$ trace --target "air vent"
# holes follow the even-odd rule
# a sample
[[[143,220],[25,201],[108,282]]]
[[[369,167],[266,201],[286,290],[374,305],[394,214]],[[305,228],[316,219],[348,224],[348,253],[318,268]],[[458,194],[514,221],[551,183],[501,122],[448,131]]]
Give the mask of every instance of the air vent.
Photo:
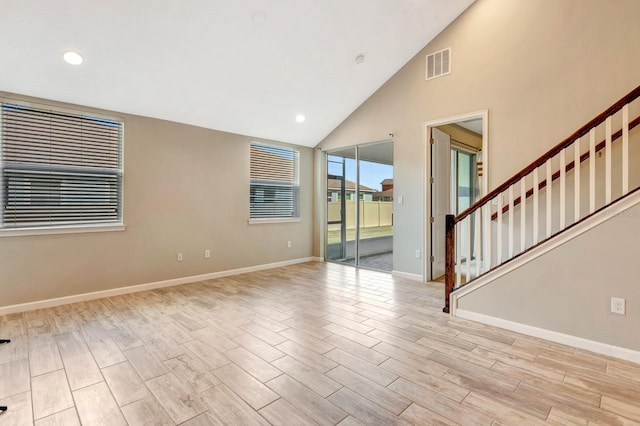
[[[427,55],[426,60],[426,80],[428,80],[448,74],[451,72],[451,49],[447,48],[431,54]]]

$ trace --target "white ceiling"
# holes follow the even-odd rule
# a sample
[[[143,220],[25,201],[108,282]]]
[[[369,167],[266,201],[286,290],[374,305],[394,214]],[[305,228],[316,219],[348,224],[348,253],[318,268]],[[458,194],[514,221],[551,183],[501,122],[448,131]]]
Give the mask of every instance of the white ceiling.
[[[0,90],[26,95],[169,120],[262,138],[310,146],[316,145],[357,107],[475,0],[54,0],[0,0]],[[63,62],[62,53],[73,49],[84,55],[85,63],[74,67]],[[308,119],[302,124],[294,122],[297,113],[303,113]],[[365,57],[360,65],[354,59],[361,54]]]
[[[473,119],[465,121],[458,122],[454,123],[462,127],[479,135],[483,135],[483,122],[482,118],[476,118],[478,119]]]

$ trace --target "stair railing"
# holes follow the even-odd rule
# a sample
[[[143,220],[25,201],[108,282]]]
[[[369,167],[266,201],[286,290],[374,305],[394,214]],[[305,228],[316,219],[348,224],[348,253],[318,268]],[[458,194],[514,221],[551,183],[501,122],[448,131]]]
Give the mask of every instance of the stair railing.
[[[640,124],[640,90],[639,86],[513,176],[481,198],[457,216],[448,215],[446,221],[445,302],[444,312],[449,312],[450,294],[468,283],[536,247],[616,201],[629,195],[640,188],[640,176],[630,176],[629,169],[631,131]],[[640,152],[634,153],[631,158],[640,161]],[[638,118],[629,121],[630,115]],[[620,139],[620,144],[612,145]]]

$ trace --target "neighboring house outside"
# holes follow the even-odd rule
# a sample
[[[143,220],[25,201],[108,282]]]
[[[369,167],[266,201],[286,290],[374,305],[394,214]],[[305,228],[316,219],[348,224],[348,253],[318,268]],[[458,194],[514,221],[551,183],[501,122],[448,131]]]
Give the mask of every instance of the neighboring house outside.
[[[341,181],[337,179],[328,179],[327,189],[328,195],[328,201],[334,202],[340,200],[341,186]],[[356,186],[355,182],[349,180],[345,180],[345,200],[348,201],[355,200],[355,190]],[[360,200],[367,201],[373,201],[373,195],[376,191],[373,189],[364,185],[360,185],[359,188],[360,196]]]
[[[388,179],[385,179],[380,183],[381,185],[383,193],[385,191],[393,188],[393,179],[391,178],[386,178]]]
[[[386,178],[381,183],[382,191],[377,191],[373,193],[373,201],[393,201],[393,178]]]

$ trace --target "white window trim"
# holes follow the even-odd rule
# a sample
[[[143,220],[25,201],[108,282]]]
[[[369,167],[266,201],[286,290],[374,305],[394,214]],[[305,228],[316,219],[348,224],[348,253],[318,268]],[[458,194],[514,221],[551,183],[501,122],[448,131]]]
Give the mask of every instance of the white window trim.
[[[36,227],[8,228],[0,228],[0,238],[26,236],[73,234],[109,232],[119,232],[126,231],[126,225],[124,225],[124,195],[125,189],[124,184],[125,166],[125,122],[124,117],[120,116],[110,115],[99,112],[91,108],[84,110],[70,108],[29,100],[0,95],[0,104],[5,103],[10,103],[25,106],[31,108],[47,109],[53,111],[70,114],[79,115],[90,115],[97,118],[101,118],[109,120],[118,121],[122,123],[121,135],[122,139],[120,145],[120,159],[122,166],[120,171],[120,175],[122,182],[122,186],[120,192],[120,205],[122,221],[105,224],[89,224],[59,225]],[[2,136],[2,127],[0,124],[0,139]],[[0,163],[2,160],[2,152],[0,148]]]
[[[252,218],[247,220],[248,224],[259,224],[280,223],[290,223],[301,222],[301,218],[297,217],[298,218]]]
[[[68,108],[43,102],[39,102],[23,99],[19,97],[3,96],[0,95],[0,103],[9,103],[21,105],[28,107],[40,109],[46,109],[52,111],[69,114],[78,115],[91,115],[92,117],[115,121],[121,121],[124,123],[124,117],[116,115],[111,115],[103,113],[90,107],[83,109]],[[124,144],[124,137],[123,142]]]
[[[29,236],[46,235],[72,234],[85,233],[110,232],[125,231],[127,227],[123,224],[108,225],[78,225],[68,226],[46,227],[20,228],[0,229],[0,238],[7,237]]]
[[[300,222],[301,220],[300,204],[298,206],[298,217],[279,217],[257,218],[248,217],[247,223],[251,225],[260,224],[287,223],[291,223]],[[279,144],[268,142],[264,142],[257,139],[253,139],[249,141],[249,148],[253,143],[277,149],[287,149],[298,152],[298,156],[302,155],[301,154],[299,147],[294,145],[284,144]],[[300,174],[301,174],[300,170],[301,164],[300,157],[298,159],[298,176],[300,180]],[[298,190],[301,187],[300,182],[298,182]],[[252,186],[250,182],[248,186]],[[299,199],[297,203],[300,203]]]

